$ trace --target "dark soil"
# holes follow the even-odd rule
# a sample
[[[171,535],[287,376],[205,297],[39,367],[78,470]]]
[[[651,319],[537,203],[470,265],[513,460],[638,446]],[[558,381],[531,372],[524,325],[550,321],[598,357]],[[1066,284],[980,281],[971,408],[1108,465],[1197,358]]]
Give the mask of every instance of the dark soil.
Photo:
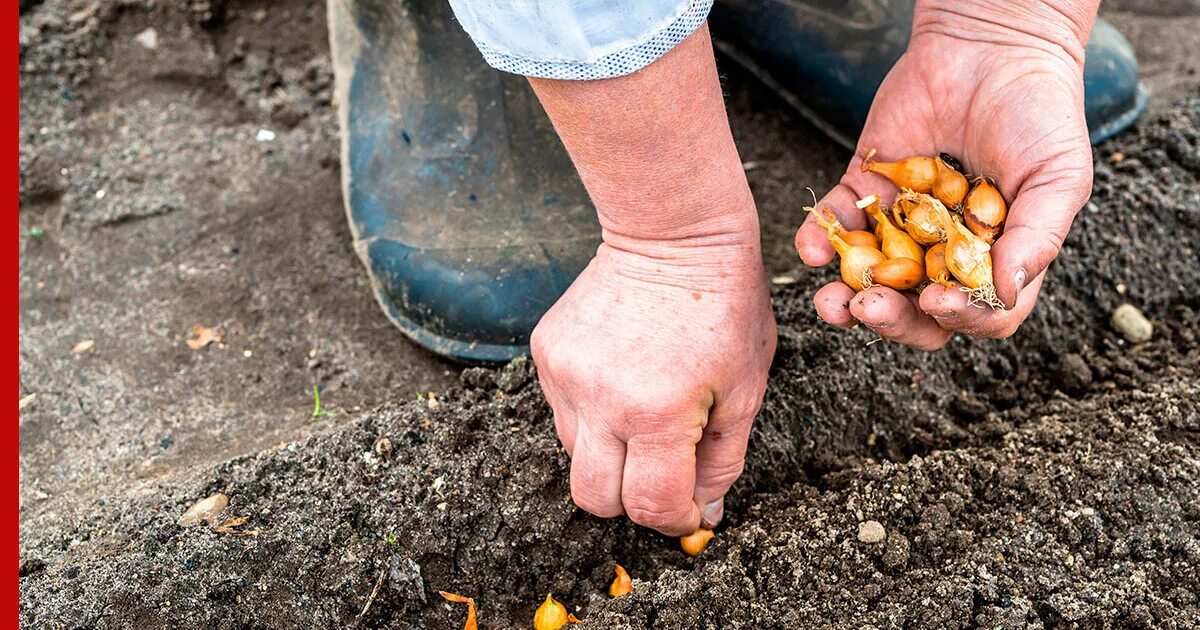
[[[801,270],[789,246],[806,185],[826,187],[847,157],[734,68],[726,68],[734,126],[763,215],[770,271],[796,281],[776,286],[781,345],[743,479],[735,486],[715,542],[694,561],[679,552],[676,542],[623,522],[590,518],[570,504],[565,458],[529,363],[463,370],[421,354],[392,329],[373,304],[341,214],[322,3],[46,1],[22,3],[22,230],[22,236],[21,614],[30,628],[123,628],[460,627],[465,611],[438,598],[441,589],[476,597],[484,628],[525,627],[545,593],[552,592],[594,628],[1200,627],[1200,221],[1200,89],[1195,73],[1195,50],[1200,10],[1187,2],[1145,13],[1119,3],[1110,17],[1132,35],[1155,95],[1151,110],[1134,129],[1096,149],[1096,184],[1029,322],[1009,341],[979,342],[960,337],[934,355],[820,325],[808,299],[833,270]],[[1155,338],[1132,347],[1108,326],[1110,312],[1128,301],[1155,321]],[[220,491],[232,500],[217,522],[246,517],[225,531],[176,523],[190,504]],[[194,352],[183,344],[194,324],[222,327],[222,341]],[[610,601],[605,592],[617,561],[635,578],[632,596]],[[888,534],[881,544],[859,542],[858,526],[877,520]],[[312,419],[310,389],[316,384],[335,414]],[[132,40],[151,25],[160,39],[152,52]],[[256,143],[258,129],[273,129],[276,140]]]

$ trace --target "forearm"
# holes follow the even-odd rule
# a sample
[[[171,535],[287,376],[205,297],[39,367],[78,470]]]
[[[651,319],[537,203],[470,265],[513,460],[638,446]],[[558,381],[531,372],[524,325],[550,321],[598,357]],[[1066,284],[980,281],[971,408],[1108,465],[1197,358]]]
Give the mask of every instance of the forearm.
[[[933,33],[977,41],[988,37],[996,43],[1026,46],[1037,46],[1065,57],[1082,68],[1084,52],[1101,0],[979,0],[968,2],[953,0],[918,0],[914,12],[913,34],[915,39],[925,34]]]
[[[596,81],[564,81],[530,78],[531,83],[554,124],[598,210],[606,242],[618,248],[641,246],[648,242],[666,245],[718,244],[752,235],[757,242],[757,222],[753,202],[728,124],[707,28],[703,27],[657,61],[629,76]]]

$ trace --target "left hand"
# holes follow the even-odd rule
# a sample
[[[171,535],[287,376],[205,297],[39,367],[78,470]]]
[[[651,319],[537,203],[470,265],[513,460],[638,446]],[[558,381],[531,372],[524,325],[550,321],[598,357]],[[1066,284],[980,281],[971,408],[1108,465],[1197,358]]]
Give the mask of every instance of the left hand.
[[[876,192],[889,204],[897,189],[884,177],[859,170],[862,157],[868,148],[877,148],[879,161],[892,161],[915,155],[932,156],[945,152],[961,160],[966,172],[993,177],[1010,206],[1004,232],[992,248],[995,288],[1006,309],[968,304],[967,293],[932,283],[918,298],[877,286],[857,294],[841,281],[827,284],[813,297],[818,315],[828,323],[846,328],[860,322],[885,338],[930,351],[940,349],[956,331],[976,337],[1003,338],[1013,334],[1033,308],[1048,266],[1058,253],[1076,214],[1091,194],[1092,159],[1084,113],[1082,75],[1084,43],[1092,21],[1073,25],[1084,34],[1080,41],[1068,41],[1066,24],[1056,31],[1039,15],[1018,16],[986,21],[919,5],[910,46],[880,87],[859,142],[859,148],[838,185],[817,206],[833,210],[848,230],[867,227],[867,217],[853,204],[857,199]],[[796,247],[803,261],[810,266],[826,265],[835,257],[825,233],[810,215],[796,235]],[[1011,4],[1004,10],[1037,12]],[[1039,28],[1057,33],[1043,36],[1033,34]]]

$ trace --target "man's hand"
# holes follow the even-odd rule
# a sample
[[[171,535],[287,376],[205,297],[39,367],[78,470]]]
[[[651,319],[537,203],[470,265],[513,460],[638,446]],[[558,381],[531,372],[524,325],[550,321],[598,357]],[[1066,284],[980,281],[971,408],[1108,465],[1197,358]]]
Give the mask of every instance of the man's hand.
[[[542,387],[553,409],[560,440],[571,455],[571,493],[578,506],[603,518],[627,513],[632,520],[670,535],[690,534],[700,525],[714,526],[723,514],[723,496],[740,474],[751,425],[761,403],[777,336],[762,264],[756,211],[728,125],[707,29],[703,27],[660,59],[633,75],[599,81],[560,81],[531,79],[597,208],[605,240],[593,261],[535,328],[531,344]]]
[[[917,299],[880,286],[856,294],[841,281],[828,284],[813,297],[818,314],[830,324],[846,327],[860,321],[881,336],[925,350],[938,350],[956,330],[977,337],[1009,337],[1030,313],[1050,262],[1056,257],[1075,215],[1091,194],[1092,162],[1084,116],[1082,75],[1084,46],[1095,16],[1096,2],[1064,0],[992,1],[972,3],[935,2],[931,0],[918,3],[910,46],[880,87],[853,160],[838,185],[818,205],[833,210],[850,230],[867,226],[866,216],[854,206],[854,200],[879,191],[889,204],[896,190],[884,177],[860,171],[864,151],[876,147],[881,162],[946,152],[960,159],[968,172],[993,178],[1011,204],[1004,232],[992,249],[996,290],[1006,309],[969,305],[967,293],[933,283]],[[823,231],[810,216],[795,238],[803,262],[816,267],[830,262],[834,254]]]
[[[635,522],[675,536],[693,532],[701,522],[710,527],[722,518],[723,496],[740,474],[750,430],[766,387],[766,373],[775,349],[775,327],[755,233],[751,244],[697,245],[651,257],[602,245],[595,259],[533,331],[532,348],[541,384],[553,408],[559,437],[571,457],[571,494],[579,507],[603,518],[626,514]]]

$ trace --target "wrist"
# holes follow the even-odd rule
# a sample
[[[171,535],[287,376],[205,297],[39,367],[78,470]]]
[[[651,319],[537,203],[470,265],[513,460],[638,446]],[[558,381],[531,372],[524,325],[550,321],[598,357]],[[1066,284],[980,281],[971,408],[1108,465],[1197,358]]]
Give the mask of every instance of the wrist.
[[[1099,0],[981,0],[971,2],[955,2],[944,0],[918,0],[914,12],[912,42],[917,43],[932,35],[948,36],[957,39],[1031,48],[1054,54],[1082,69],[1084,62],[1084,51],[1098,10]]]

